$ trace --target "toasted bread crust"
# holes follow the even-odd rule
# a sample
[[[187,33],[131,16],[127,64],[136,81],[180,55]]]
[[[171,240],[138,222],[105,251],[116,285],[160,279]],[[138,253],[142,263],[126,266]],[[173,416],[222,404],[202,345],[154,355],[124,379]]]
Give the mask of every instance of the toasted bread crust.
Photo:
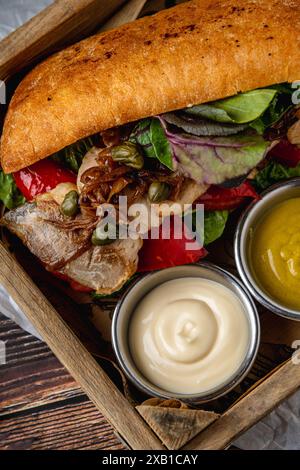
[[[91,37],[54,55],[39,65],[25,77],[17,89],[10,104],[5,123],[1,143],[1,163],[5,172],[13,172],[46,157],[79,139],[100,131],[145,117],[233,95],[239,92],[283,82],[291,82],[300,78],[300,4],[298,0],[195,0],[102,34]]]

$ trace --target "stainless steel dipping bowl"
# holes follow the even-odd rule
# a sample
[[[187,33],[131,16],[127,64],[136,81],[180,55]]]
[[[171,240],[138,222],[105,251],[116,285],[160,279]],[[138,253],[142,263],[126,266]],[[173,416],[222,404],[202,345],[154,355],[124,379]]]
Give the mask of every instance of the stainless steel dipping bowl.
[[[239,383],[246,375],[251,367],[256,356],[260,337],[260,326],[255,304],[245,288],[236,278],[224,270],[208,263],[202,263],[198,265],[190,265],[171,268],[151,273],[136,281],[127,291],[117,305],[114,314],[112,325],[112,341],[114,350],[119,363],[124,372],[130,381],[145,394],[156,397],[171,398],[176,398],[189,403],[201,403],[215,399],[227,393]],[[188,277],[195,277],[207,279],[221,284],[235,293],[242,303],[249,323],[249,331],[250,331],[248,348],[244,359],[236,373],[219,386],[204,393],[196,394],[175,394],[166,391],[149,382],[138,370],[131,355],[128,342],[128,333],[131,317],[137,306],[144,296],[156,287],[168,281]]]
[[[300,178],[294,178],[287,182],[276,184],[263,193],[260,201],[252,203],[246,210],[242,216],[239,222],[236,233],[234,247],[235,255],[235,259],[239,274],[244,283],[256,300],[268,309],[277,314],[284,317],[295,320],[300,320],[300,311],[291,309],[282,304],[271,296],[262,285],[257,278],[251,265],[250,246],[252,236],[255,229],[262,220],[268,211],[278,204],[291,198],[300,197]]]

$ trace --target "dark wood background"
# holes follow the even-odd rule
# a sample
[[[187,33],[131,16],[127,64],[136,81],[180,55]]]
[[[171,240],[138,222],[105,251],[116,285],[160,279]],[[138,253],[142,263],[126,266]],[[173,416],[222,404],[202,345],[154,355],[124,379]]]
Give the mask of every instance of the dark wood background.
[[[45,344],[21,329],[12,321],[0,314],[0,340],[6,341],[6,365],[0,365],[0,450],[46,450],[91,449],[120,450],[124,448],[120,440],[114,433],[113,429],[81,390],[79,386],[60,363]]]

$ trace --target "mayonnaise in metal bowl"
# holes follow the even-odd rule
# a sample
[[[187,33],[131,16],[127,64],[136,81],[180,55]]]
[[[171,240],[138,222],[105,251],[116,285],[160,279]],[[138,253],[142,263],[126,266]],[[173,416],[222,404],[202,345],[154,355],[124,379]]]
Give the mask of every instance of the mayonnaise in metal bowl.
[[[206,262],[201,264],[172,268],[148,274],[133,284],[117,305],[113,318],[112,331],[113,346],[120,365],[129,379],[140,389],[148,395],[168,398],[173,397],[192,403],[209,401],[226,393],[238,384],[248,372],[255,358],[259,342],[260,330],[257,312],[254,304],[248,293],[235,277],[221,269]]]

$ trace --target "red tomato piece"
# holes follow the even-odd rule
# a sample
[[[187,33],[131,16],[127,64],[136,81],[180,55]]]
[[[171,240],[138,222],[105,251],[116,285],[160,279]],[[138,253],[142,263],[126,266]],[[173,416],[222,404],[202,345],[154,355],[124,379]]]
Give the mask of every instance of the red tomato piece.
[[[300,162],[300,150],[297,146],[292,144],[287,140],[283,140],[273,147],[271,151],[269,152],[268,156],[282,164],[292,168],[297,166]]]
[[[194,263],[198,261],[205,256],[206,256],[207,252],[204,247],[196,246],[191,250],[187,250],[186,244],[192,241],[183,233],[180,239],[175,239],[174,226],[171,220],[170,229],[170,239],[162,239],[162,227],[160,227],[160,239],[145,239],[143,246],[139,254],[139,260],[138,271],[143,272],[152,271],[177,266]]]
[[[26,168],[14,173],[14,178],[17,186],[28,201],[33,200],[37,195],[42,194],[55,188],[58,184],[66,182],[76,183],[76,176],[74,173],[63,167],[58,163],[50,159],[42,160]]]

